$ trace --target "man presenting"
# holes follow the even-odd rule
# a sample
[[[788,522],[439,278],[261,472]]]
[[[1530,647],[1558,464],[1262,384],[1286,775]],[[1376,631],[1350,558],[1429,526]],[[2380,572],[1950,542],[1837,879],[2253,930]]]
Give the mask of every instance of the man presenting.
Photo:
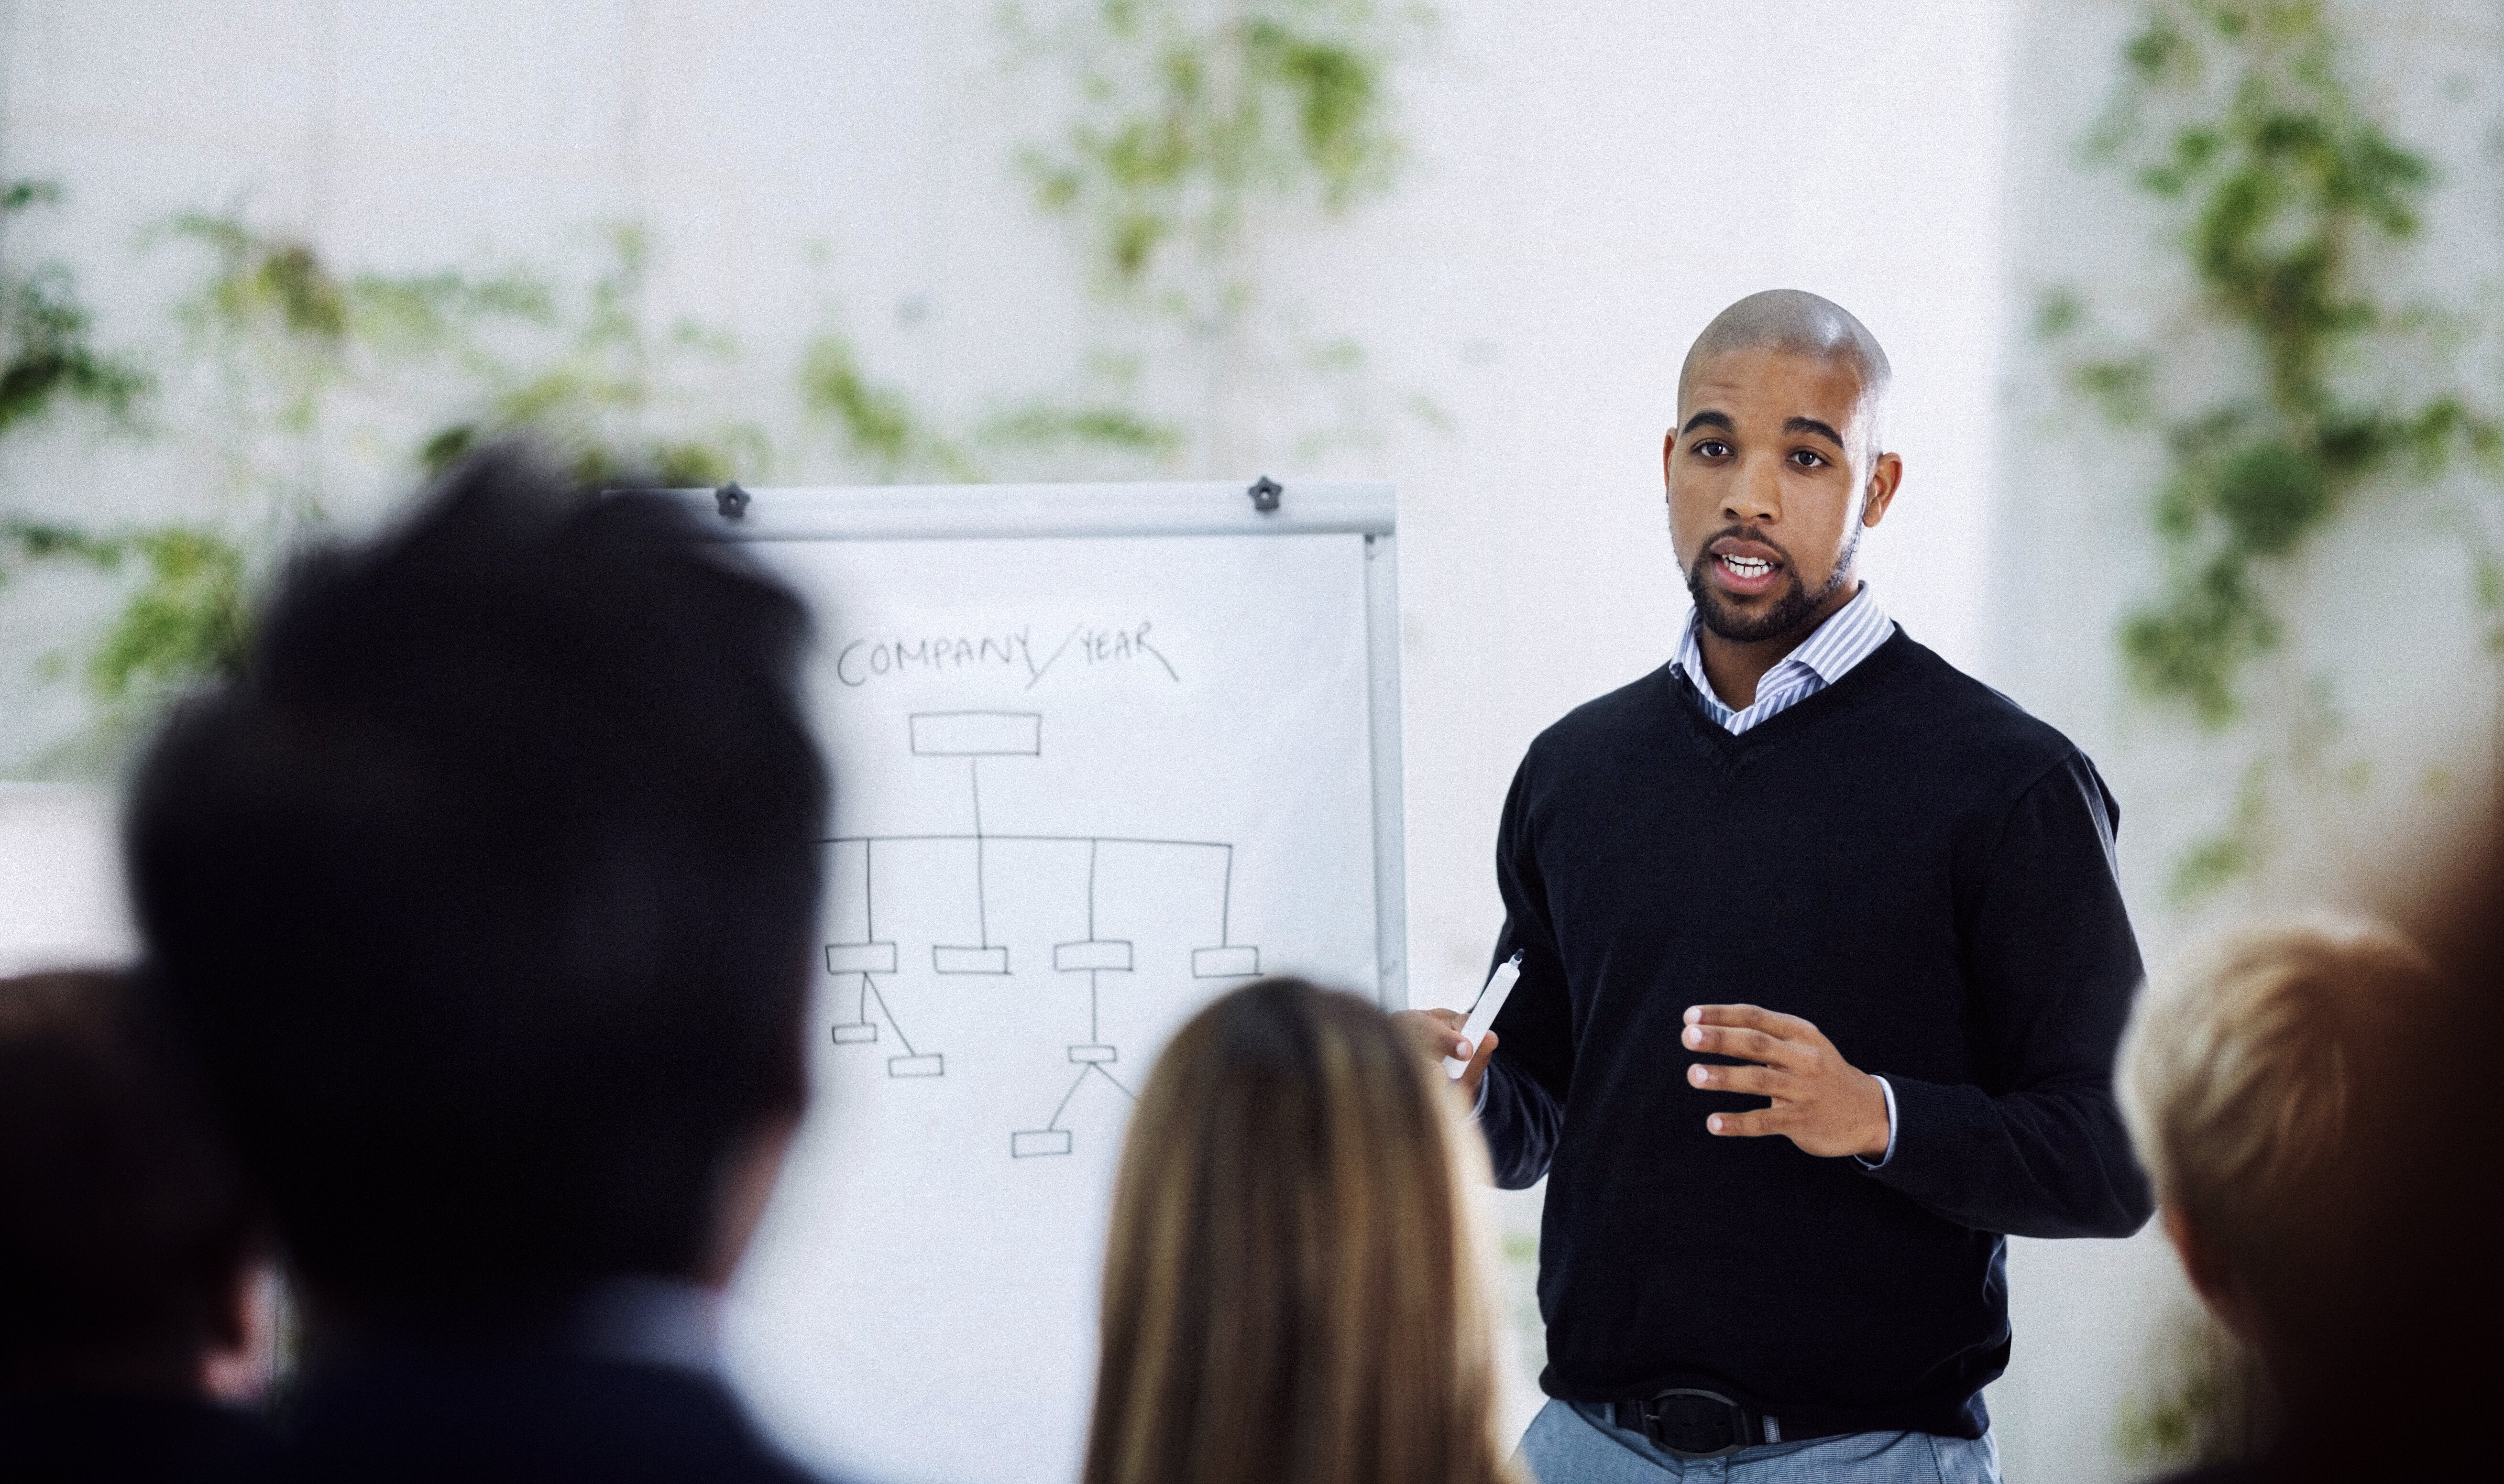
[[[1402,1017],[1421,1052],[1461,1054],[1500,1185],[1519,1189],[1548,1175],[1538,1291],[1548,1329],[1549,1401],[1524,1437],[1521,1455],[1546,1484],[1682,1477],[1997,1480],[1982,1391],[2009,1357],[2003,1236],[2126,1236],[2151,1212],[2110,1091],[2113,1054],[2141,968],[2114,874],[2117,807],[2089,761],[2060,735],[1913,641],[1856,575],[1860,536],[1889,510],[1903,469],[1880,439],[1889,363],[1859,320],[1816,294],[1779,290],[1743,298],[1709,325],[1687,357],[1663,459],[1672,539],[1695,604],[1676,660],[1550,726],[1522,761],[1501,817],[1497,874],[1508,915],[1496,957],[1521,954],[1521,980],[1490,1035],[1465,1049],[1450,1011]]]

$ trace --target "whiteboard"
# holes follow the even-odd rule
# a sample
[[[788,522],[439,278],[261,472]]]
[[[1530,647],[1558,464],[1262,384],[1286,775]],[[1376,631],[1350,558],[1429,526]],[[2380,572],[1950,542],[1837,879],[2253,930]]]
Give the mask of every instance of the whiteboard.
[[[1093,1381],[1098,1267],[1113,1177],[1129,1112],[1156,1053],[1184,1018],[1257,974],[1293,972],[1406,1006],[1392,489],[1383,484],[1291,484],[1265,514],[1238,484],[757,490],[734,519],[688,496],[810,601],[818,627],[808,690],[836,781],[810,1028],[816,1100],[730,1303],[724,1343],[732,1372],[761,1416],[803,1460],[880,1479],[1026,1483],[1077,1475]]]

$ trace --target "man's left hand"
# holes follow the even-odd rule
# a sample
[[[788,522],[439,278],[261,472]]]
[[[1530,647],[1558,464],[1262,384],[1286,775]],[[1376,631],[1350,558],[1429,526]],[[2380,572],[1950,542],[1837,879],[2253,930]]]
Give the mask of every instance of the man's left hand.
[[[1786,1136],[1806,1153],[1826,1158],[1854,1154],[1874,1160],[1886,1155],[1890,1133],[1885,1090],[1876,1078],[1850,1065],[1818,1028],[1805,1019],[1749,1005],[1703,1005],[1687,1009],[1683,1042],[1689,1050],[1720,1054],[1757,1065],[1690,1064],[1687,1081],[1696,1087],[1770,1097],[1771,1107],[1740,1113],[1716,1113],[1706,1119],[1709,1132],[1726,1137]]]

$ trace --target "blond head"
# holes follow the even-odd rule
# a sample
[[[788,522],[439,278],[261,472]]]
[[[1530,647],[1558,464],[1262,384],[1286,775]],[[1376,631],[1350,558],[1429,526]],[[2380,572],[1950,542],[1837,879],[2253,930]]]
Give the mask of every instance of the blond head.
[[[2301,1303],[2303,1286],[2331,1271],[2381,1156],[2410,1093],[2408,1041],[2442,1023],[2443,984],[2429,958],[2397,932],[2372,921],[2321,917],[2238,932],[2199,951],[2142,999],[2124,1041],[2119,1086],[2125,1118],[2159,1194],[2266,1304]]]
[[[1493,1435],[1493,1363],[1460,1178],[1469,1161],[1449,1103],[1381,1013],[1363,999],[1275,978],[1229,993],[1186,1024],[1161,1057],[1132,1117],[1111,1223],[1102,1299],[1102,1357],[1084,1478],[1094,1484],[1484,1484],[1508,1477]]]

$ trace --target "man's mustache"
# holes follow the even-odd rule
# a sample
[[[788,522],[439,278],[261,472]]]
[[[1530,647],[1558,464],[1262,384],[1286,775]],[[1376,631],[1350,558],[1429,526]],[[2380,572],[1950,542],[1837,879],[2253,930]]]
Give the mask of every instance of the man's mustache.
[[[1701,546],[1692,568],[1699,569],[1711,559],[1711,546],[1723,538],[1733,538],[1756,543],[1768,547],[1777,553],[1786,569],[1795,575],[1798,570],[1786,546],[1764,535],[1756,528],[1742,525],[1726,528],[1709,535]]]

